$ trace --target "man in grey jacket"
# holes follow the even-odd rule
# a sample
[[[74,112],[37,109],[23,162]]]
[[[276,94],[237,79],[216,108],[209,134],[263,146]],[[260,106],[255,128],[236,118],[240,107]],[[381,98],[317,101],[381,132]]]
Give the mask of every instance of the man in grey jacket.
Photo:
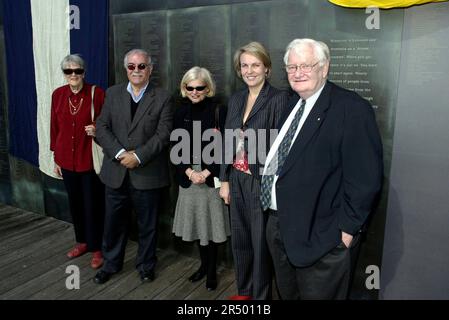
[[[149,81],[152,71],[151,57],[145,50],[134,49],[125,54],[124,63],[129,82],[112,86],[107,90],[105,103],[96,124],[96,139],[103,148],[104,158],[100,178],[105,185],[106,209],[103,244],[104,267],[94,276],[94,282],[101,284],[109,280],[112,274],[117,273],[122,269],[128,233],[131,208],[135,210],[138,226],[138,249],[135,266],[144,282],[153,280],[156,261],[156,234],[157,214],[162,188],[169,185],[168,164],[168,149],[173,113],[170,96],[165,90],[154,87]]]

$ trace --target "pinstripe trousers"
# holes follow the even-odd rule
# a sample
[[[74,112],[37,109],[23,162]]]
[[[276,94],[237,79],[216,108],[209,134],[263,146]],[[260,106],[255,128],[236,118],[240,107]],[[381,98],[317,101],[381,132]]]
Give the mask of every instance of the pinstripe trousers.
[[[229,179],[231,196],[230,205],[231,237],[231,243],[234,261],[238,291],[238,295],[247,295],[259,300],[271,299],[272,269],[272,264],[266,240],[265,232],[266,228],[267,216],[263,214],[260,202],[260,181],[256,179],[253,175],[246,174],[232,168]]]

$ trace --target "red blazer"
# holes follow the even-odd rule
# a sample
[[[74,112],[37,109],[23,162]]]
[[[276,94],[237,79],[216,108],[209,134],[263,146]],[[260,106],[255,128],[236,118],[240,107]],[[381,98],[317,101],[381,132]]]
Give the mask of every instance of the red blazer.
[[[82,90],[78,93],[74,94],[67,85],[57,88],[52,94],[51,117],[50,148],[54,153],[54,157],[55,163],[64,169],[77,172],[81,172],[88,171],[93,169],[92,154],[92,138],[85,133],[85,126],[92,124],[91,115],[91,84],[84,83]],[[105,91],[97,86],[94,93],[94,101],[95,119],[99,116],[105,97]],[[73,105],[78,106],[82,98],[83,101],[79,110],[76,114],[72,115],[70,111],[69,97]]]

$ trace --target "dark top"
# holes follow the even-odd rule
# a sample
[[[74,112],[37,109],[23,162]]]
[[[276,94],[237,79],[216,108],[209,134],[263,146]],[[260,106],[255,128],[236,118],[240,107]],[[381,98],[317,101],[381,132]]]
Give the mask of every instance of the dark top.
[[[226,107],[218,104],[213,98],[206,98],[202,101],[193,105],[188,98],[178,100],[174,115],[174,130],[179,129],[183,129],[187,131],[189,135],[190,150],[188,157],[188,161],[184,163],[176,164],[176,181],[182,187],[187,188],[192,184],[185,173],[188,168],[191,168],[191,164],[201,164],[202,170],[208,169],[212,174],[206,178],[206,184],[210,187],[214,187],[214,183],[213,178],[219,176],[221,156],[214,153],[215,149],[209,153],[214,161],[211,163],[205,163],[202,155],[204,148],[211,143],[216,142],[217,146],[221,148],[221,138],[218,136],[208,141],[201,141],[202,134],[208,129],[217,129],[216,134],[224,135],[224,126],[226,115]],[[176,144],[181,141],[181,136],[174,141],[172,141],[173,151],[177,150],[176,154],[182,158],[182,152],[187,152],[181,149],[181,145]],[[198,159],[193,160],[193,143],[201,145],[201,153],[198,153]],[[193,128],[194,122],[201,126],[201,135],[193,136]]]
[[[373,109],[369,102],[360,97],[357,93],[342,88],[328,81],[304,123],[296,139],[293,143],[279,175],[276,185],[276,197],[280,232],[289,261],[296,267],[303,267],[311,265],[341,243],[341,231],[354,235],[362,228],[381,189],[383,175],[382,144]],[[292,92],[279,124],[280,128],[301,97]]]
[[[131,121],[133,120],[138,107],[140,100],[139,102],[135,102],[131,96],[130,96],[131,112]]]
[[[245,142],[244,147],[249,159],[249,169],[251,173],[256,179],[260,179],[264,164],[264,159],[259,158],[261,154],[267,155],[272,142],[274,141],[275,136],[271,137],[269,131],[276,128],[283,110],[287,105],[288,96],[286,91],[282,91],[272,86],[266,81],[258,96],[244,124],[243,119],[249,92],[248,88],[242,89],[231,96],[228,105],[228,111],[225,124],[225,129],[237,129],[248,130],[247,135],[251,130],[255,135],[256,142],[245,137]],[[221,181],[228,181],[230,169],[232,168],[232,161],[235,157],[236,144],[236,139],[230,139],[227,135],[224,141],[223,164],[221,167],[220,178]],[[255,155],[256,157],[255,161],[252,160]]]
[[[58,88],[52,93],[50,140],[50,148],[54,153],[54,157],[55,163],[64,169],[77,172],[83,172],[93,170],[92,151],[92,137],[87,135],[85,131],[85,126],[92,124],[91,111],[91,84],[84,83],[83,88],[76,95],[71,91],[69,85],[66,85]],[[96,86],[94,96],[94,106],[95,114],[94,119],[96,119],[100,113],[104,101],[105,95],[104,90]],[[69,97],[72,104],[80,109],[74,114],[70,113]]]

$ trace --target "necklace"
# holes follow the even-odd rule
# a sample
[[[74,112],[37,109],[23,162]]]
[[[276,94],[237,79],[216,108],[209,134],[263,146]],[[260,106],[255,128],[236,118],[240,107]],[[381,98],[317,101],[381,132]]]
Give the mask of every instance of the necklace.
[[[76,105],[74,105],[69,96],[68,101],[69,99],[69,110],[72,115],[76,115],[79,111],[81,108],[83,102],[83,98],[81,98],[80,102]]]

